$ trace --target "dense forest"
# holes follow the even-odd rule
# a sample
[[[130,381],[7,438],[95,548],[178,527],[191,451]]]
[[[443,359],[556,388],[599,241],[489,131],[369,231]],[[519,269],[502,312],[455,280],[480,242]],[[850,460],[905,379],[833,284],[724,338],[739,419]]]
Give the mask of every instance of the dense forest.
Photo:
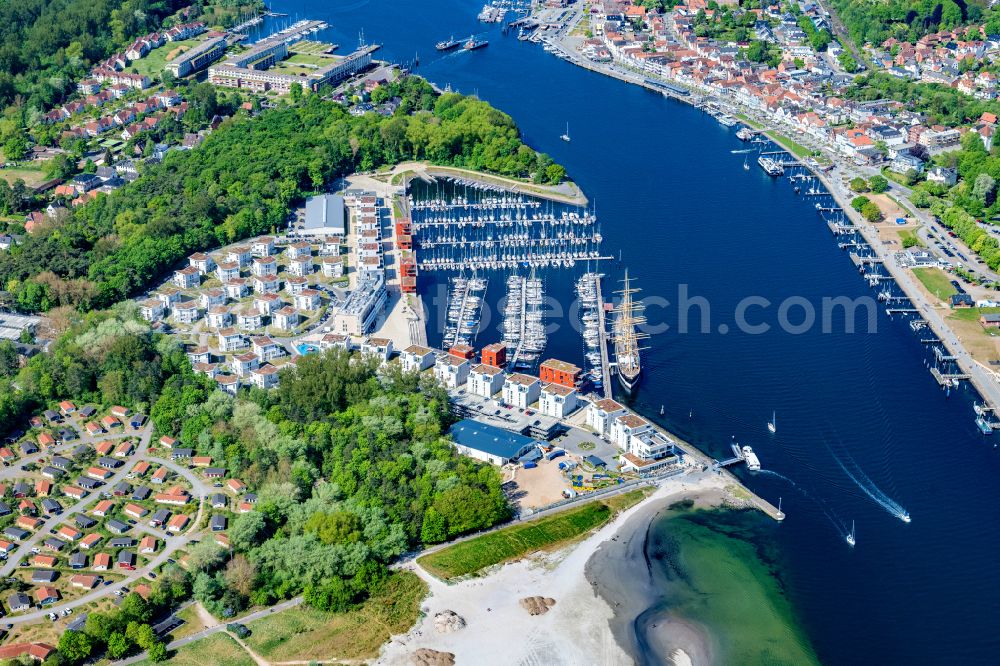
[[[215,613],[235,612],[253,604],[268,604],[303,592],[309,604],[322,609],[342,609],[362,599],[387,576],[386,564],[413,548],[491,526],[509,516],[497,469],[458,455],[443,435],[451,420],[446,392],[431,380],[391,369],[376,372],[376,366],[338,350],[300,358],[296,369],[282,371],[280,392],[251,391],[248,398],[234,398],[218,390],[203,390],[188,382],[169,382],[150,414],[159,431],[175,434],[184,444],[208,456],[258,490],[257,510],[238,517],[228,531],[244,585],[234,585],[220,549],[206,546],[205,563],[192,568],[194,595]]]
[[[957,126],[977,120],[984,112],[1000,113],[1000,102],[976,99],[958,90],[942,84],[909,81],[885,73],[877,72],[856,78],[844,92],[844,96],[852,100],[871,101],[881,99],[891,99],[904,103],[908,110],[928,114],[929,120],[933,123],[951,126]]]
[[[93,312],[79,318],[52,345],[49,353],[36,355],[22,368],[18,368],[11,343],[0,343],[0,436],[23,426],[29,411],[70,395],[79,401],[106,404],[123,404],[145,413],[159,397],[166,378],[194,383],[204,389],[210,384],[205,378],[193,374],[185,354],[171,340],[153,335],[147,325],[139,320],[135,306],[126,302],[112,311]]]
[[[860,46],[869,43],[877,46],[889,38],[913,42],[925,35],[945,29],[951,29],[970,24],[987,22],[987,32],[1000,33],[1000,18],[995,18],[986,0],[882,0],[875,2],[868,0],[833,0],[832,4],[854,42]]]
[[[387,87],[387,95],[400,98],[400,106],[390,118],[373,112],[354,117],[342,105],[311,95],[296,104],[251,117],[242,112],[212,133],[198,150],[171,152],[161,164],[150,167],[137,181],[74,211],[65,225],[26,237],[25,243],[0,256],[0,281],[25,310],[40,311],[63,303],[85,308],[108,306],[146,287],[187,254],[272,230],[284,222],[291,205],[343,174],[394,164],[407,159],[417,159],[549,182],[561,182],[565,171],[524,144],[512,119],[484,102],[457,94],[437,95],[423,79],[409,76]]]

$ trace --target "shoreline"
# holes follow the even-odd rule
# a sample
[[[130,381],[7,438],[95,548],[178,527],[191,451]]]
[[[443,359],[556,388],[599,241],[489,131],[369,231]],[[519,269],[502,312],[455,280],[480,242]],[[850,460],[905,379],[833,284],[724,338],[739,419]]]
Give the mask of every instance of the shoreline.
[[[650,526],[670,505],[687,498],[681,493],[672,497],[651,498],[640,506],[638,511],[624,523],[611,540],[601,544],[587,562],[585,575],[599,597],[615,610],[609,625],[615,639],[637,664],[652,666],[656,664],[713,664],[718,651],[707,628],[688,619],[673,615],[669,608],[663,606],[663,590],[658,588],[647,552]],[[714,508],[724,504],[725,490],[699,494],[692,498],[697,508]]]
[[[878,230],[864,222],[850,206],[844,195],[835,185],[831,173],[810,167],[794,148],[778,137],[794,143],[794,139],[781,134],[782,129],[757,120],[751,121],[746,118],[742,108],[712,91],[705,90],[677,81],[631,71],[625,72],[614,68],[614,63],[594,63],[568,48],[561,40],[541,39],[539,43],[545,44],[558,51],[566,62],[590,71],[641,87],[692,107],[698,108],[691,94],[713,99],[725,112],[738,118],[740,122],[765,136],[773,143],[788,153],[790,157],[816,175],[868,244],[880,259],[895,283],[918,308],[921,316],[927,323],[946,349],[955,357],[963,373],[969,375],[968,380],[979,399],[1000,410],[1000,386],[990,371],[973,358],[955,332],[948,326],[943,317],[923,295],[918,286],[912,282],[917,279],[907,274],[893,261],[892,252],[883,247]],[[691,95],[681,95],[646,83],[646,77],[656,78],[689,91]],[[845,166],[834,161],[834,166],[844,173],[848,173]],[[908,199],[904,199],[906,208],[913,205]],[[914,215],[923,227],[927,224]]]
[[[454,654],[455,663],[543,663],[547,665],[594,663],[614,665],[638,663],[635,652],[615,629],[626,615],[604,596],[634,577],[634,571],[608,570],[608,581],[591,583],[587,572],[595,570],[590,563],[597,553],[611,554],[618,543],[644,543],[646,530],[634,531],[634,525],[648,525],[666,506],[684,499],[693,499],[701,506],[720,506],[728,494],[726,478],[710,473],[693,473],[665,480],[653,494],[579,542],[554,553],[537,553],[487,571],[484,575],[448,584],[434,577],[413,561],[405,564],[428,584],[429,594],[422,604],[423,616],[408,633],[390,638],[375,664],[409,664],[418,648]],[[706,662],[686,660],[706,654],[711,644],[706,632],[684,619],[665,620],[656,613],[646,613],[649,605],[635,608],[625,624],[630,624],[642,613],[651,626],[646,632],[654,649],[684,652],[676,655],[678,664]],[[435,628],[435,615],[450,610],[461,616],[467,626],[451,633],[439,633]],[[556,602],[546,614],[532,616],[520,606],[519,599],[531,596],[549,597]]]

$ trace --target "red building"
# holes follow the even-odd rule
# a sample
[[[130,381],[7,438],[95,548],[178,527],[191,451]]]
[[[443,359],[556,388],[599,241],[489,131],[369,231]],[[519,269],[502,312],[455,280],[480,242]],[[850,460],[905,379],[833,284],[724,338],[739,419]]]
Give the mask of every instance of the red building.
[[[543,384],[548,383],[552,383],[570,388],[574,388],[579,384],[582,372],[580,368],[572,364],[554,359],[548,359],[541,364],[539,377]]]
[[[454,346],[449,350],[449,354],[453,356],[471,361],[475,355],[473,348],[471,346],[464,344],[459,344]]]
[[[412,249],[412,231],[409,219],[396,222],[395,229],[396,244],[399,249],[408,251]]]
[[[408,252],[402,255],[400,262],[400,273],[401,291],[404,293],[416,293],[417,265],[414,256]]]
[[[506,346],[502,343],[495,343],[484,347],[481,356],[482,364],[500,368],[506,366]]]

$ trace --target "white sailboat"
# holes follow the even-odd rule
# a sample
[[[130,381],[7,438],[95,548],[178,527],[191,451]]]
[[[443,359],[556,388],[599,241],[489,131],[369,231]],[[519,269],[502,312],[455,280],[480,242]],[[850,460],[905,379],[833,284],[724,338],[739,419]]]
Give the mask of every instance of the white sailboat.
[[[773,434],[776,432],[776,414],[774,411],[772,414],[772,418],[767,424],[768,431]]]
[[[568,122],[567,122],[566,126],[566,130],[564,134],[559,137],[564,141],[569,142],[571,141],[569,133]]]
[[[855,529],[855,524],[852,520],[852,529],[850,534],[846,536],[846,542],[852,547],[856,546]]]
[[[744,163],[743,166],[744,170],[749,171],[750,167],[748,160],[748,157],[745,157]]]

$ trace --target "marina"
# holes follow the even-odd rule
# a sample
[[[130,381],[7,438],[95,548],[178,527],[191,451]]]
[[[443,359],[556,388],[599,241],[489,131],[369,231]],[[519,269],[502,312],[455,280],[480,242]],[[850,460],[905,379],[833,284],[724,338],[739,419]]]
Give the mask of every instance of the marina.
[[[512,367],[516,370],[530,370],[537,364],[546,345],[547,338],[543,312],[544,290],[543,281],[532,273],[531,277],[512,275],[507,280],[508,290],[504,312],[503,341],[509,352]]]
[[[447,318],[443,341],[446,349],[457,345],[470,345],[474,342],[479,330],[479,325],[485,292],[487,287],[487,281],[477,277],[454,277],[450,281],[447,309]]]
[[[579,263],[601,259],[600,246],[602,239],[595,214],[590,210],[559,205],[512,192],[492,191],[464,180],[436,181],[429,197],[425,199],[408,195],[408,206],[411,216],[412,241],[420,271],[453,270],[511,270],[521,267],[537,268],[558,267],[571,268]]]
[[[610,378],[610,370],[608,361],[606,327],[604,316],[603,300],[601,296],[601,274],[588,272],[581,276],[575,286],[576,294],[581,306],[580,315],[584,345],[585,377],[595,391],[606,397],[611,397]]]

